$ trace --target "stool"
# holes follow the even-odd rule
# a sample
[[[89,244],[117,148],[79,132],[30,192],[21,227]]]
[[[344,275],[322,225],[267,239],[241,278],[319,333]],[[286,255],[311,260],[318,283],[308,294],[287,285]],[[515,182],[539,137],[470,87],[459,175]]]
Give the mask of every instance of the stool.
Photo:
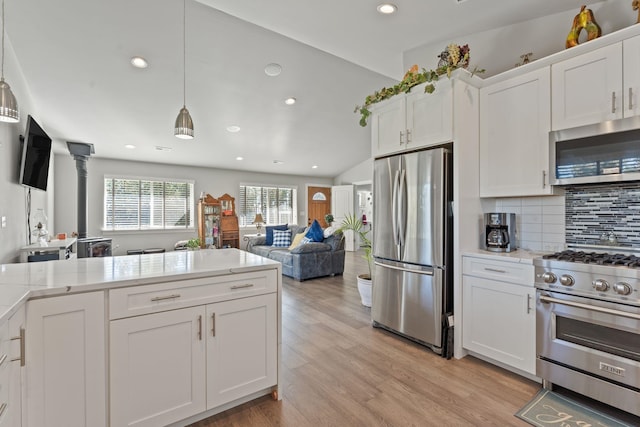
[[[143,254],[143,250],[141,249],[134,249],[132,250],[127,250],[127,255],[138,255]]]
[[[162,253],[166,252],[164,248],[147,248],[149,249],[144,249],[143,252],[145,254],[149,254]]]

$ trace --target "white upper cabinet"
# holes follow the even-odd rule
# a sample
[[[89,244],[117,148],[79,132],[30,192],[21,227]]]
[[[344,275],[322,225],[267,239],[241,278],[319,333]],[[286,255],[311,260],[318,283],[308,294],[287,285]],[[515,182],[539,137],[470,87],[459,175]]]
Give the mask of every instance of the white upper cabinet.
[[[436,89],[432,94],[424,93],[424,85],[415,86],[411,92],[405,95],[397,95],[379,106],[372,107],[370,121],[372,128],[372,152],[375,157],[452,141],[453,135],[452,119],[453,111],[453,83],[447,79],[436,83]]]
[[[482,88],[480,94],[480,197],[498,197],[544,195],[551,194],[553,190],[548,183],[548,135],[550,128],[550,75],[549,66]]]
[[[640,111],[638,107],[638,92],[640,85],[640,35],[563,61],[552,65],[552,129],[557,130],[639,115]]]

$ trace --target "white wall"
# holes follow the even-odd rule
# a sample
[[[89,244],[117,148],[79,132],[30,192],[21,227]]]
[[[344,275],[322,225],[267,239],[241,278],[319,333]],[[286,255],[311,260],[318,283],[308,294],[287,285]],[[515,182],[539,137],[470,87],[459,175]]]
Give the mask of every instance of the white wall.
[[[352,168],[342,173],[334,178],[333,183],[335,185],[345,185],[357,183],[362,182],[372,182],[373,178],[373,157],[372,157],[358,164]]]
[[[6,263],[17,262],[19,254],[18,249],[28,243],[27,236],[26,201],[27,189],[18,183],[20,159],[20,145],[19,136],[25,133],[26,120],[30,113],[38,120],[37,111],[30,94],[27,83],[24,79],[10,42],[6,37],[5,42],[5,80],[10,86],[17,100],[20,111],[20,122],[13,124],[0,122],[0,217],[6,217],[6,228],[0,228],[0,263]],[[49,202],[53,197],[53,187],[52,183],[53,167],[53,161],[50,168],[48,191],[32,190],[32,214],[38,208],[43,208],[49,215]],[[46,124],[39,122],[42,127],[46,130]]]
[[[533,61],[565,49],[565,41],[571,27],[574,16],[579,13],[579,9],[548,16],[514,25],[502,27],[479,33],[470,34],[457,38],[419,46],[403,53],[403,69],[407,70],[416,63],[420,68],[435,69],[438,61],[438,56],[450,43],[469,44],[471,57],[470,72],[475,65],[487,71],[480,76],[486,78],[510,69],[521,61],[520,55],[531,52]],[[631,9],[631,0],[608,0],[587,5],[593,12],[596,21],[605,35],[636,23],[637,13]],[[581,41],[586,38],[584,30],[581,35]]]
[[[197,230],[187,231],[177,231],[103,232],[101,228],[103,224],[103,197],[104,174],[146,177],[190,179],[195,181],[195,193],[196,199],[202,191],[217,197],[227,193],[239,200],[239,187],[241,183],[269,185],[269,184],[298,185],[298,224],[306,224],[306,185],[311,178],[299,176],[281,175],[162,164],[124,161],[91,157],[87,163],[88,173],[88,235],[113,237],[114,255],[126,254],[126,249],[163,248],[170,251],[177,241],[196,237]],[[63,232],[70,233],[77,230],[77,176],[74,161],[70,155],[56,154],[55,184],[56,192],[55,215],[55,232]],[[331,185],[332,179],[315,177],[311,179],[315,184]],[[245,233],[255,233],[255,226],[246,227]],[[95,148],[99,155],[99,147]]]

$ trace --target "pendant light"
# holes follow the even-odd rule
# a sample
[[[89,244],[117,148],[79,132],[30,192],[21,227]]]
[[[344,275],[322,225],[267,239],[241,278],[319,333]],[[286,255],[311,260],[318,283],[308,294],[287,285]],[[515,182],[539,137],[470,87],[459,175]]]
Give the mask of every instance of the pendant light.
[[[178,115],[175,122],[175,126],[174,135],[179,138],[184,139],[190,139],[194,138],[194,128],[192,119],[186,107],[186,0],[183,0],[183,106]]]
[[[14,123],[19,122],[19,108],[15,97],[11,90],[10,85],[4,81],[4,68],[5,24],[4,0],[2,0],[2,35],[1,60],[0,83],[0,121]]]

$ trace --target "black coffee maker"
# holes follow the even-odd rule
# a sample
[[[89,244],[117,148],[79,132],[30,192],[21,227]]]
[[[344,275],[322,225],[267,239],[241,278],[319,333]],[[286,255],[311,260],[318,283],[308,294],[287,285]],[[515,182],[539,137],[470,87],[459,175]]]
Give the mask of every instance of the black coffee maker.
[[[511,213],[485,213],[485,249],[489,251],[498,252],[510,252],[516,249],[516,221],[515,214]]]

